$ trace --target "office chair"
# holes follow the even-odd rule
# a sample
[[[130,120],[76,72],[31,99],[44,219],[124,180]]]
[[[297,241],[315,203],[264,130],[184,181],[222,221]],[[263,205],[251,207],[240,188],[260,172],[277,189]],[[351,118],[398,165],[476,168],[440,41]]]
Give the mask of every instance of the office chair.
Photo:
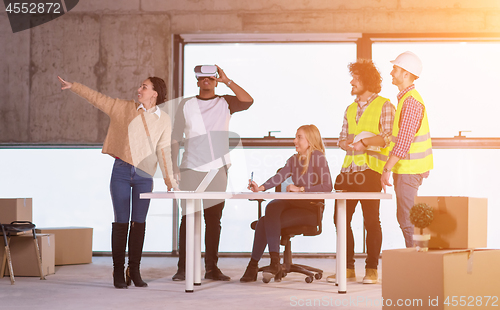
[[[316,203],[316,221],[315,225],[302,225],[287,227],[281,229],[281,239],[280,244],[286,247],[283,256],[283,261],[281,275],[277,275],[274,279],[278,281],[289,273],[294,272],[306,275],[305,281],[310,284],[315,279],[320,280],[323,274],[323,270],[305,265],[297,264],[293,264],[292,261],[291,238],[298,235],[309,236],[315,236],[321,234],[322,230],[322,220],[324,207],[323,203]],[[274,189],[278,192],[283,190],[282,188],[286,190],[286,185],[291,183],[288,179]],[[259,209],[258,213],[260,219],[262,201],[257,200]],[[257,224],[257,220],[251,223],[251,227],[254,231]],[[270,267],[268,265],[263,267],[259,268],[259,272],[264,271]],[[264,284],[268,282],[263,279]]]
[[[35,231],[35,225],[28,221],[15,221],[9,224],[0,224],[4,241],[5,247],[5,253],[3,258],[1,267],[0,272],[2,278],[4,277],[6,264],[8,265],[10,275],[11,285],[15,282],[10,249],[9,242],[10,244],[11,234],[16,233],[23,232],[31,230],[33,235],[35,249],[39,270],[41,280],[45,280],[42,269],[42,265],[40,253]]]

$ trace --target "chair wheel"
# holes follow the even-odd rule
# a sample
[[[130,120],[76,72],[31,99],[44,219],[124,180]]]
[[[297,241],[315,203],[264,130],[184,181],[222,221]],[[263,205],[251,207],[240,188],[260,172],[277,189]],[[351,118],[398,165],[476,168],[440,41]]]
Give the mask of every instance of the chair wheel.
[[[274,276],[270,273],[267,272],[263,272],[263,277],[262,279],[263,283],[269,283],[272,278],[274,278]]]
[[[316,273],[314,276],[316,280],[320,280],[322,277],[322,273]]]
[[[282,278],[286,277],[287,275],[287,273],[286,272],[282,272]]]
[[[306,283],[310,283],[314,281],[312,280],[315,279],[311,276],[307,277],[306,276],[305,281]]]

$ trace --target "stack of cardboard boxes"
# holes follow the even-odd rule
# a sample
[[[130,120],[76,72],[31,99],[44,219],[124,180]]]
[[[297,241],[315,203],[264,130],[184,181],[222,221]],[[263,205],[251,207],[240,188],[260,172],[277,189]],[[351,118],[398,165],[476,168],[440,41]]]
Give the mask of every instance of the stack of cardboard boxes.
[[[57,227],[55,228],[37,228],[36,232],[42,260],[42,267],[44,275],[55,274],[55,265],[83,264],[92,262],[92,237],[93,229],[86,227]],[[30,233],[16,235],[11,238],[10,245],[14,274],[16,276],[39,276],[39,274],[32,234]],[[32,222],[32,198],[19,198],[17,199],[0,199],[0,223],[10,223],[14,221],[28,221]],[[3,238],[0,238],[0,264],[4,255],[4,243]]]
[[[92,263],[92,239],[93,229],[86,227],[53,227],[51,228],[37,228],[35,233],[48,234],[54,235],[57,242],[57,245],[55,249],[55,266],[62,265],[83,264]]]
[[[430,234],[429,252],[417,252],[415,248],[390,250],[383,251],[382,266],[383,277],[382,286],[383,308],[400,307],[407,309],[455,309],[473,306],[483,309],[500,309],[500,250],[484,249],[487,245],[487,199],[483,198],[455,197],[416,197],[415,203],[426,203],[434,208],[434,219],[430,226],[424,230],[424,234]],[[419,228],[414,233],[419,234]]]

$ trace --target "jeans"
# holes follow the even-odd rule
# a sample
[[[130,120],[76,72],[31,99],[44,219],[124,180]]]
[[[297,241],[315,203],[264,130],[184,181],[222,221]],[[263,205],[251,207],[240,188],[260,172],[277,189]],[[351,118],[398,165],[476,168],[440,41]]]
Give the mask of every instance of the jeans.
[[[255,260],[260,261],[267,244],[269,251],[279,253],[281,230],[283,228],[300,225],[315,225],[317,222],[317,214],[315,208],[311,208],[311,202],[299,200],[278,200],[273,200],[266,206],[265,215],[259,219],[255,231],[252,253],[251,257]]]
[[[419,186],[422,184],[423,176],[419,174],[399,174],[393,173],[394,187],[397,203],[397,219],[404,236],[406,248],[408,248],[413,246],[414,225],[410,222],[410,210],[414,204],[414,200],[417,195]]]
[[[351,221],[357,205],[359,201],[361,204],[366,232],[366,239],[367,257],[365,261],[365,268],[377,269],[381,249],[382,239],[382,233],[379,212],[380,200],[346,200],[346,225],[347,229],[346,233],[347,241],[347,268],[354,269],[354,239],[351,225]],[[382,188],[380,180],[381,175],[373,170],[368,169],[361,172],[349,173],[342,173],[338,175],[335,184],[335,189],[340,190],[344,190],[354,192],[380,192]],[[337,205],[335,204],[334,222],[336,226]]]
[[[151,192],[153,188],[153,178],[143,171],[117,158],[114,163],[110,183],[110,189],[116,223],[129,223],[131,212],[131,221],[141,223],[145,222],[150,203],[150,199],[140,199],[140,193]],[[131,199],[132,201],[132,212],[131,211]]]
[[[222,213],[225,202],[224,200],[215,200],[203,199],[203,212],[205,224],[205,269],[210,270],[217,266],[218,258],[218,252],[221,230],[221,223]],[[201,172],[189,169],[181,170],[180,190],[195,190],[208,172]],[[186,217],[184,214],[181,219],[179,238],[179,254],[178,269],[185,270],[185,262],[186,252],[185,248],[186,238]],[[221,167],[212,181],[205,191],[225,191],[227,184],[227,167]],[[186,200],[181,200],[182,209],[185,210],[186,206]]]

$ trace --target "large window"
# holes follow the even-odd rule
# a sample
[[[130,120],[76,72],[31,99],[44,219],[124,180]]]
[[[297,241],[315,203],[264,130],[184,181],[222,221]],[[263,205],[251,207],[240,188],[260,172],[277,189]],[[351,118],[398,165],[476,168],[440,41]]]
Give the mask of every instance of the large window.
[[[243,43],[239,44],[189,44],[185,45],[184,68],[184,96],[192,96],[198,93],[193,70],[197,64],[216,64],[223,68],[228,76],[245,89],[255,99],[254,104],[248,111],[234,114],[229,128],[243,137],[263,137],[270,131],[282,131],[274,135],[278,137],[293,137],[297,128],[304,124],[316,124],[324,137],[337,137],[341,129],[343,113],[346,107],[353,99],[350,94],[350,79],[347,64],[356,59],[356,43],[304,43],[258,44]],[[217,94],[233,94],[225,85],[218,85]]]

